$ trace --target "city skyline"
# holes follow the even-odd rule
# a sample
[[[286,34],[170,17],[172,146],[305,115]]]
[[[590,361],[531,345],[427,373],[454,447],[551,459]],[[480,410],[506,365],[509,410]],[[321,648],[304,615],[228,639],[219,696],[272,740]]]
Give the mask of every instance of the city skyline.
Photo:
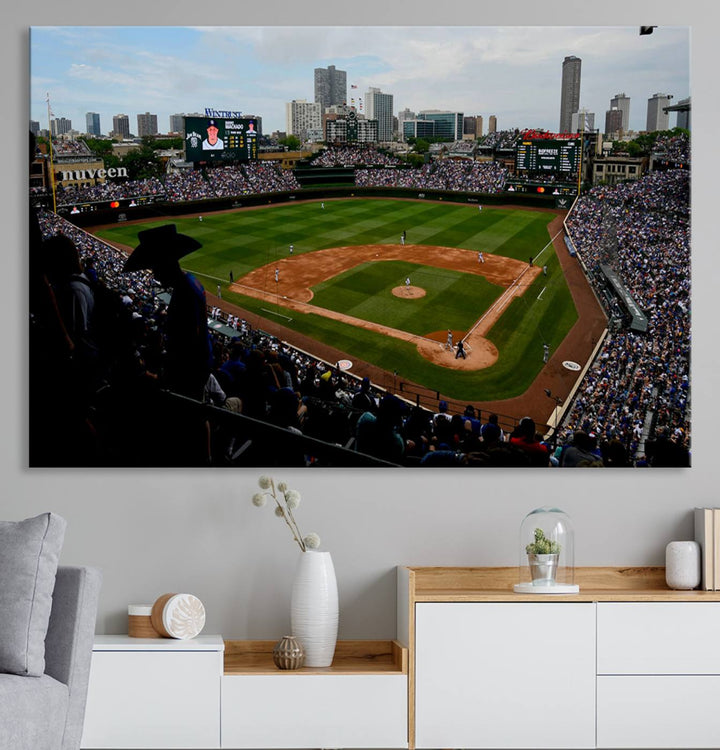
[[[658,27],[651,36],[639,36],[637,27],[531,27],[509,26],[477,27],[175,27],[145,26],[132,27],[34,26],[30,38],[30,117],[47,129],[47,94],[55,117],[68,117],[76,130],[83,130],[86,112],[99,112],[102,133],[110,132],[113,115],[128,114],[131,124],[144,112],[157,113],[159,132],[168,132],[170,114],[202,112],[208,107],[238,111],[263,117],[263,132],[285,131],[285,104],[295,99],[314,100],[314,69],[332,65],[347,72],[348,102],[354,97],[356,106],[372,86],[394,96],[393,115],[407,107],[416,112],[427,109],[460,111],[467,115],[497,116],[499,129],[531,127],[557,131],[563,59],[572,54],[584,60],[579,106],[603,118],[612,97],[622,90],[632,100],[630,130],[644,130],[648,100],[657,92],[672,93],[674,101],[690,96],[688,27]]]

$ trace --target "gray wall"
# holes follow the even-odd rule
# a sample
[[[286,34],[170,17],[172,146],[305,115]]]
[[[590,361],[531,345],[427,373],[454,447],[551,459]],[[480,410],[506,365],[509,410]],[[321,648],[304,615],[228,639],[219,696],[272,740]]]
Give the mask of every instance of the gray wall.
[[[694,467],[684,471],[503,472],[499,471],[292,471],[277,473],[305,497],[297,515],[303,531],[316,531],[333,555],[340,589],[341,638],[389,638],[395,635],[394,567],[399,564],[446,565],[514,565],[517,561],[517,534],[524,515],[537,506],[553,503],[570,513],[576,529],[576,565],[662,565],[667,541],[691,537],[690,511],[694,505],[718,504],[718,358],[715,301],[720,289],[717,234],[713,220],[717,173],[717,140],[712,124],[720,121],[710,75],[699,62],[717,68],[717,44],[697,5],[674,8],[665,1],[626,3],[611,1],[603,5],[606,23],[693,25],[695,153],[712,154],[712,159],[695,159],[693,206],[694,322],[693,377]],[[287,631],[290,584],[298,552],[286,528],[268,508],[256,509],[249,502],[259,471],[31,471],[26,468],[25,241],[19,217],[24,217],[25,138],[17,154],[9,154],[14,178],[3,181],[3,224],[12,226],[3,243],[5,277],[1,301],[8,343],[3,371],[3,407],[0,518],[17,520],[51,509],[69,520],[62,563],[89,563],[101,567],[105,577],[98,624],[99,633],[124,632],[127,603],[150,603],[163,592],[187,591],[203,599],[208,613],[206,632],[232,637],[276,638]],[[40,24],[141,22],[164,23],[161,8],[131,0],[120,19],[79,13],[93,6],[89,3],[33,9],[18,6],[3,28],[2,63],[5,71],[19,71],[2,103],[5,119],[26,133],[27,25]],[[473,3],[454,5],[452,23],[595,23],[586,10],[555,2],[543,3],[543,18],[528,2],[526,14],[499,8],[483,8],[482,20],[472,13]],[[175,22],[203,23],[199,8],[175,4]],[[382,23],[406,23],[398,11],[383,6]],[[324,23],[341,24],[348,21],[324,5]],[[260,24],[268,19],[244,7],[245,19]],[[307,22],[298,9],[285,23]],[[609,82],[608,97],[623,86]]]

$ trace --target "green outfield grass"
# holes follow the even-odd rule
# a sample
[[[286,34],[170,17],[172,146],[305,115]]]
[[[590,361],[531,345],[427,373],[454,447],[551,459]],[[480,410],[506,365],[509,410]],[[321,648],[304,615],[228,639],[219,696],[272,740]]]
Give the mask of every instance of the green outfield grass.
[[[179,231],[194,236],[204,247],[183,260],[183,266],[194,273],[212,293],[220,282],[223,298],[355,356],[457,399],[479,401],[512,397],[525,391],[542,367],[543,341],[555,349],[578,317],[550,241],[547,225],[555,215],[518,209],[498,209],[454,204],[378,199],[327,200],[323,210],[319,202],[291,203],[259,209],[203,215],[203,219],[172,217]],[[406,230],[408,244],[440,245],[494,253],[524,261],[544,251],[537,263],[548,265],[548,276],[540,276],[522,298],[517,298],[488,335],[501,353],[495,366],[478,372],[457,372],[427,363],[412,345],[313,314],[288,313],[281,307],[228,291],[230,271],[236,279],[255,268],[288,256],[290,243],[297,255],[325,248],[366,244],[398,243],[402,232]],[[363,264],[315,287],[313,304],[421,335],[445,328],[467,330],[502,290],[479,276],[398,261]],[[135,247],[139,230],[167,223],[167,219],[140,225],[119,225],[97,232],[100,237]],[[394,297],[389,290],[403,284],[407,276],[428,295],[415,301]],[[270,308],[293,319],[267,315]],[[261,327],[262,321],[250,321]]]

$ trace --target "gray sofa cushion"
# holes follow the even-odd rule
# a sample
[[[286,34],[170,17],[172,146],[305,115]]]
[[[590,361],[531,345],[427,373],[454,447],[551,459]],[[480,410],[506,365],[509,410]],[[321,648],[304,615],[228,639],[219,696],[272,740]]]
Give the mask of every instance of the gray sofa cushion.
[[[0,750],[19,750],[27,748],[35,750],[61,750],[68,706],[68,687],[47,675],[37,678],[31,678],[7,674],[0,674]]]
[[[52,513],[47,513],[18,522],[0,522],[0,672],[29,676],[40,677],[45,671],[45,641],[50,615],[58,561],[64,538],[66,523],[62,517]]]

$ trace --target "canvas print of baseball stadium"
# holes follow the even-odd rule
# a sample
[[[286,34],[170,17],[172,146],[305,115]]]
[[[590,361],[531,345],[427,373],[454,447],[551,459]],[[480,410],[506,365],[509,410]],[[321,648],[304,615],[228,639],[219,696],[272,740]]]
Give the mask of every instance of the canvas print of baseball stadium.
[[[542,95],[509,105],[492,85],[493,75],[458,90],[448,80],[420,82],[376,70],[387,44],[354,59],[351,53],[289,63],[264,63],[277,86],[277,102],[261,96],[262,70],[234,81],[235,110],[198,109],[203,93],[189,93],[169,72],[165,97],[155,105],[171,114],[167,135],[154,113],[137,114],[137,130],[122,111],[148,108],[156,79],[127,61],[147,44],[148,28],[95,29],[73,44],[84,29],[39,27],[31,29],[31,107],[30,230],[30,466],[293,467],[650,467],[690,465],[690,121],[688,28],[548,29],[556,45],[546,52],[532,29],[504,29],[504,39],[535,40],[537,58],[510,71]],[[243,30],[167,28],[152,31],[190,45],[224,33],[249,60],[259,37]],[[603,36],[626,48],[626,70],[603,59]],[[497,29],[446,29],[448,38],[497,40]],[[307,41],[317,29],[262,29],[271,37]],[[112,129],[93,111],[79,128],[70,125],[72,109],[112,112]],[[500,82],[507,71],[477,48],[474,54]],[[633,85],[631,94],[616,94],[603,118],[586,110],[585,102],[604,107],[615,91]],[[402,29],[420,45],[428,31]],[[118,91],[108,91],[102,80],[113,71]],[[229,76],[238,63],[228,51],[223,60]],[[63,76],[79,81],[77,92],[64,85]],[[342,40],[347,29],[321,30]],[[481,112],[482,101],[506,115]],[[91,54],[106,43],[101,64]],[[196,76],[221,68],[195,66]],[[633,65],[646,72],[633,84]],[[383,41],[400,36],[385,28]]]

